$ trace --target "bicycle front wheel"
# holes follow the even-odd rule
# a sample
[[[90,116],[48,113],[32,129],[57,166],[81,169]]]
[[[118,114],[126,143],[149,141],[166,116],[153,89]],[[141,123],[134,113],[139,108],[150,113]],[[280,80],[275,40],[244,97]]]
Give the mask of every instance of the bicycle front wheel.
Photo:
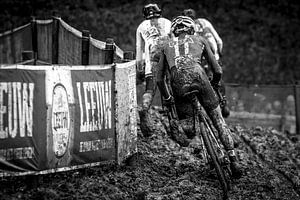
[[[207,126],[207,122],[206,124],[202,121],[200,121],[200,125],[201,133],[203,139],[207,152],[211,159],[212,163],[213,164],[217,175],[221,185],[223,192],[223,199],[228,199],[229,185],[229,181],[225,175],[225,173],[217,156],[216,150],[212,144],[212,140],[210,138],[209,134],[213,134],[209,128]]]

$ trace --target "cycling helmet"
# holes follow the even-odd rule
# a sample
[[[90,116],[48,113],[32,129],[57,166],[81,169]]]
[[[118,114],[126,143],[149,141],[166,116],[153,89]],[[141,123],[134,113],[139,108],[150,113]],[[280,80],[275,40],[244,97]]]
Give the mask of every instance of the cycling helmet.
[[[196,13],[194,9],[185,9],[182,14],[185,16],[191,17],[192,19],[196,19]]]
[[[173,20],[171,24],[171,30],[173,34],[177,37],[180,34],[184,32],[189,34],[192,35],[194,34],[195,30],[195,23],[193,19],[187,16],[179,16],[174,19]]]
[[[160,17],[162,12],[160,8],[159,8],[157,4],[148,4],[144,6],[143,10],[143,14],[145,19],[149,19],[153,18]]]

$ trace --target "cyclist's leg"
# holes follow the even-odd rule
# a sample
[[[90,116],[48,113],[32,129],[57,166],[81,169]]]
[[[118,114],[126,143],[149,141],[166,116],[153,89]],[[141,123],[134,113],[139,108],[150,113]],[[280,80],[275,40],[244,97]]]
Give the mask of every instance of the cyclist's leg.
[[[228,153],[229,159],[231,160],[232,164],[232,169],[234,176],[239,177],[240,177],[241,173],[238,166],[237,161],[236,155],[234,149],[234,145],[230,130],[227,125],[223,117],[222,116],[220,107],[218,101],[218,99],[212,87],[211,86],[207,77],[203,75],[199,81],[200,81],[199,87],[199,95],[198,97],[201,103],[205,109],[217,130],[218,130],[220,139],[225,149]]]
[[[158,61],[157,57],[158,51],[159,50],[152,45],[150,45],[148,50],[149,54],[150,54],[148,59],[149,59],[146,63],[145,74],[146,84],[146,88],[142,98],[142,109],[140,112],[141,132],[146,136],[148,136],[152,134],[153,130],[153,124],[149,111],[151,105],[154,97],[157,86],[156,85],[156,76]]]
[[[145,75],[146,81],[146,88],[145,92],[143,96],[143,110],[149,110],[150,107],[157,88],[156,77],[157,79],[157,70],[159,59],[159,46],[157,45],[149,45],[149,59],[150,59],[148,68],[146,65]]]
[[[150,107],[152,103],[153,97],[153,81],[152,76],[147,76],[146,79],[146,89],[144,95],[143,93],[142,102],[142,109],[139,113],[140,119],[140,124],[141,130],[144,135],[145,136],[149,136],[152,134],[153,130],[151,117],[149,111]]]
[[[220,104],[222,113],[222,115],[225,119],[226,118],[230,115],[230,111],[227,105],[227,101],[225,93],[225,86],[224,81],[221,81],[221,85],[219,89],[220,92],[222,96],[222,104]],[[202,66],[205,70],[208,77],[209,81],[211,81],[213,77],[213,73],[211,69],[211,67],[206,64],[206,66]]]
[[[228,154],[229,158],[231,162],[230,165],[232,172],[234,178],[240,178],[242,174],[240,165],[239,165],[234,148],[234,144],[232,136],[230,130],[227,125],[223,117],[222,118],[221,110],[220,106],[217,106],[216,108],[208,112],[209,115],[214,125],[217,129],[220,135],[220,139],[224,147]]]
[[[174,97],[176,110],[178,118],[178,120],[173,120],[173,121],[170,125],[171,130],[170,134],[175,141],[182,146],[188,146],[195,135],[194,127],[193,114],[193,110],[191,106],[184,101],[184,98],[176,96],[176,90],[173,90],[175,93]]]

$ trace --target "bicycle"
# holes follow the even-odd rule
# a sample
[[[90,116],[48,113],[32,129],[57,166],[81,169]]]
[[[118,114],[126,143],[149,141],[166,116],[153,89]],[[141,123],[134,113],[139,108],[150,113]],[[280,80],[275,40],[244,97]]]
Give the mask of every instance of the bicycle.
[[[199,120],[194,120],[194,122],[198,122],[200,127],[200,137],[203,142],[204,146],[204,159],[207,163],[211,163],[215,170],[223,191],[223,200],[228,199],[228,193],[230,189],[230,185],[231,179],[232,174],[230,168],[230,162],[228,157],[225,153],[220,142],[216,136],[218,134],[211,121],[205,111],[196,95],[199,92],[196,90],[190,92],[186,92],[184,96],[189,98],[193,107],[194,111],[194,117]],[[167,112],[170,124],[172,119],[178,120],[175,104],[171,104]],[[169,88],[170,92],[171,90],[170,86]]]

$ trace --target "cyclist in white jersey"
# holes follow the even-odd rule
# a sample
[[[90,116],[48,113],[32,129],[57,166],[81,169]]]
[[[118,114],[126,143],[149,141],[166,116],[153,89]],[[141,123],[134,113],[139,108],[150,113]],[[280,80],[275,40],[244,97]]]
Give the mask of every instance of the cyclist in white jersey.
[[[222,52],[223,46],[223,42],[219,35],[213,26],[207,19],[203,18],[196,18],[196,12],[192,9],[185,9],[182,13],[186,16],[192,17],[190,18],[194,19],[196,26],[196,31],[195,29],[196,34],[198,34],[206,38],[208,41],[210,45],[212,51],[214,55],[216,60],[219,61],[221,52]]]
[[[159,59],[160,46],[161,42],[160,39],[170,33],[171,24],[170,20],[162,17],[162,12],[157,4],[146,4],[143,9],[143,14],[145,19],[138,27],[136,33],[136,56],[137,74],[142,77],[145,76],[146,83],[146,87],[142,102],[142,111],[140,112],[141,128],[144,134],[151,131],[151,125],[148,112],[154,95],[156,90],[156,76],[157,66]]]

